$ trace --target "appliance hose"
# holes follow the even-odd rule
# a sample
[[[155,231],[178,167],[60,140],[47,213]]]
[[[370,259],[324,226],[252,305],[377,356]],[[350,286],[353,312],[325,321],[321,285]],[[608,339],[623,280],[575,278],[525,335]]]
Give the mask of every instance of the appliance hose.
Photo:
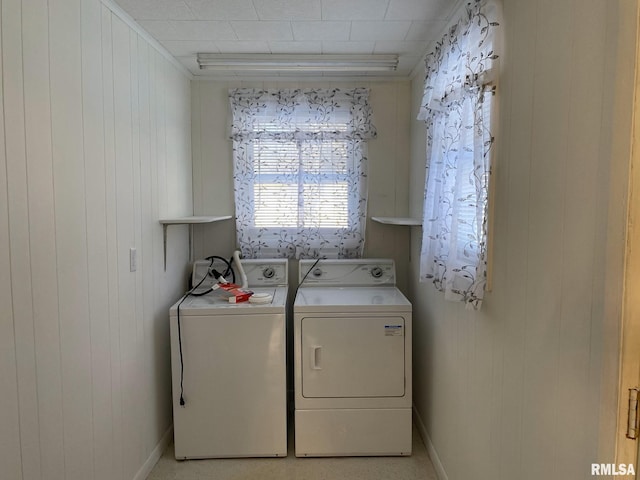
[[[248,286],[248,280],[245,272],[240,261],[240,252],[241,251],[237,250],[233,252],[233,259],[238,269],[239,274],[241,282],[241,288],[246,289]]]

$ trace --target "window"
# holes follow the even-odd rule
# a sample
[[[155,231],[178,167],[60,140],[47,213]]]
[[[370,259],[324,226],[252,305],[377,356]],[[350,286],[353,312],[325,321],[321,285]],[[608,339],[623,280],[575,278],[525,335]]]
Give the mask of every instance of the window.
[[[318,90],[308,89],[270,91],[246,89],[237,89],[230,92],[232,112],[232,137],[234,144],[234,181],[236,201],[236,223],[237,235],[243,255],[250,257],[316,257],[320,256],[349,258],[362,256],[366,207],[366,140],[375,136],[368,100],[368,90]]]
[[[443,291],[446,299],[465,302],[468,308],[479,309],[483,300],[486,281],[488,190],[491,148],[495,140],[491,132],[491,113],[495,92],[496,53],[494,49],[495,42],[497,5],[486,0],[474,0],[467,5],[463,16],[449,31],[426,59],[426,74],[424,94],[418,118],[427,122],[427,173],[425,193],[420,275],[421,281],[432,281],[438,290]]]
[[[349,182],[347,164],[348,149],[346,140],[329,140],[324,142],[282,141],[265,139],[253,141],[253,149],[255,182],[253,192],[255,210],[254,227],[264,227],[311,228],[315,226],[322,228],[349,228]],[[296,207],[296,211],[293,215],[292,207]]]

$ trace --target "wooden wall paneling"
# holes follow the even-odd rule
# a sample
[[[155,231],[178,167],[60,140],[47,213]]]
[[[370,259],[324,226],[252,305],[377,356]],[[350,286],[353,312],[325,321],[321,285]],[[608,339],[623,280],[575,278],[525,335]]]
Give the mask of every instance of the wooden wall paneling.
[[[174,189],[171,183],[175,180],[172,176],[171,157],[173,153],[173,128],[171,116],[172,108],[171,98],[175,93],[170,88],[168,77],[168,66],[163,62],[158,62],[156,73],[158,81],[158,90],[159,100],[157,104],[158,108],[158,171],[160,218],[170,216],[180,216],[181,212],[173,202],[171,196]],[[167,229],[167,251],[166,255],[167,261],[165,279],[175,278],[177,270],[184,257],[181,256],[187,247],[182,245],[187,237],[187,226],[177,226]],[[165,295],[172,296],[168,284]]]
[[[174,86],[179,90],[179,120],[176,126],[179,133],[180,147],[176,163],[181,172],[181,185],[180,194],[181,198],[180,202],[182,211],[188,215],[193,215],[193,172],[192,149],[190,130],[191,130],[191,82],[185,78],[182,73],[173,66],[171,66],[172,77]]]
[[[116,171],[115,115],[113,38],[112,23],[113,17],[111,11],[103,6],[101,11],[102,29],[102,55],[104,118],[105,174],[106,221],[107,243],[107,270],[109,311],[109,335],[111,378],[111,412],[112,418],[113,452],[112,471],[115,479],[128,480],[124,473],[124,444],[122,440],[124,433],[122,394],[122,371],[120,335],[119,286],[118,239]]]
[[[438,453],[443,456],[446,452],[444,446],[450,443],[448,439],[452,434],[450,428],[433,416],[431,412],[445,412],[442,408],[449,400],[450,385],[453,380],[449,373],[451,363],[449,355],[455,350],[456,346],[452,344],[446,336],[446,321],[443,310],[445,305],[441,302],[434,301],[438,294],[431,283],[427,283],[422,286],[422,291],[414,298],[414,325],[422,325],[423,332],[420,336],[420,349],[413,348],[414,356],[422,357],[419,361],[414,360],[414,366],[422,365],[422,369],[414,371],[414,379],[424,378],[424,381],[416,380],[416,391],[423,391],[424,396],[421,400],[419,407],[432,442],[439,446]],[[439,461],[445,461],[442,456]],[[423,352],[424,357],[418,353]]]
[[[444,361],[440,363],[440,369],[435,374],[441,377],[442,390],[438,394],[440,398],[439,406],[441,417],[437,420],[439,436],[438,444],[441,445],[440,458],[450,478],[457,478],[463,475],[464,452],[465,442],[457,433],[464,427],[463,412],[458,410],[464,403],[457,396],[464,373],[459,362],[461,345],[459,335],[460,323],[457,317],[457,309],[455,304],[444,302],[440,307],[434,311],[434,318],[443,319],[435,325],[435,335],[439,336],[446,347],[443,349]],[[437,296],[442,294],[432,289],[431,294],[437,301],[442,300]]]
[[[117,248],[118,278],[119,341],[120,345],[121,390],[119,400],[122,404],[122,434],[124,478],[133,478],[139,465],[137,445],[138,441],[136,412],[135,406],[137,391],[136,360],[135,275],[129,271],[129,251],[135,240],[134,224],[132,136],[131,49],[128,27],[119,19],[113,15],[112,21],[115,134]]]
[[[396,142],[394,154],[394,162],[398,171],[395,187],[396,191],[396,200],[398,208],[397,215],[408,215],[409,209],[409,194],[410,162],[406,160],[409,159],[411,154],[410,148],[411,142],[411,100],[411,84],[408,82],[400,81],[395,83],[397,94],[397,100],[395,108],[396,124],[396,128],[394,134],[396,138]]]
[[[501,455],[502,429],[504,400],[503,395],[504,373],[505,364],[504,359],[505,341],[507,294],[506,287],[503,286],[498,294],[491,295],[500,302],[494,304],[492,300],[482,304],[485,310],[480,317],[483,323],[478,349],[488,357],[484,373],[490,381],[490,385],[487,390],[482,390],[487,394],[478,403],[483,406],[488,413],[486,421],[488,436],[484,440],[484,444],[479,446],[479,455],[483,456],[480,464],[485,478],[500,478],[500,472],[501,466],[504,461]],[[506,273],[503,267],[502,275]],[[505,285],[502,280],[499,284]],[[506,230],[506,224],[502,226]]]
[[[178,275],[155,277],[162,259],[162,231],[159,222],[159,200],[184,212],[191,207],[191,177],[189,128],[189,81],[110,11],[108,5],[92,0],[64,0],[59,2],[6,0],[0,4],[2,55],[0,139],[0,197],[6,198],[6,208],[0,208],[0,267],[11,274],[0,279],[0,302],[6,313],[0,326],[2,337],[2,367],[0,371],[7,402],[0,419],[3,473],[15,480],[73,478],[128,480],[148,467],[149,458],[171,421],[170,402],[164,398],[169,390],[168,335],[164,319],[169,300],[156,287],[173,295],[184,286]],[[186,235],[179,234],[174,248],[180,251],[172,273],[185,270]],[[139,256],[138,273],[129,273],[129,247],[137,247]],[[167,135],[169,139],[171,179],[167,175]],[[151,155],[164,155],[160,169]]]
[[[184,180],[189,188],[189,195],[184,196],[185,207],[188,211],[193,212],[193,147],[191,135],[192,124],[191,101],[191,93],[192,83],[190,79],[186,79],[178,70],[174,68],[174,73],[177,82],[181,85],[182,95],[181,101],[182,111],[182,117],[184,124],[188,126],[187,130],[182,130],[182,136],[184,149],[183,153],[188,161],[189,168],[184,169]]]
[[[461,419],[462,414],[457,409],[462,405],[467,406],[456,396],[460,383],[458,378],[461,374],[459,362],[461,346],[458,333],[460,323],[457,318],[458,306],[451,302],[442,302],[441,293],[435,290],[432,284],[426,284],[430,289],[430,295],[438,308],[434,309],[431,321],[435,322],[434,331],[437,341],[442,347],[440,353],[442,360],[433,374],[440,377],[439,382],[442,390],[434,393],[439,397],[437,404],[441,418],[433,419],[438,429],[438,444],[442,446],[441,459],[450,478],[457,478],[462,474],[459,453],[460,438],[458,432],[465,427]]]
[[[183,188],[183,174],[180,169],[177,161],[180,155],[181,147],[181,140],[179,130],[177,126],[180,116],[180,111],[178,99],[179,95],[177,91],[172,95],[168,96],[166,100],[166,111],[165,116],[167,140],[166,149],[167,198],[169,209],[178,215],[187,215],[193,212],[183,212],[182,198],[184,192]],[[173,68],[165,64],[163,67],[163,74],[165,83],[168,89],[173,84]],[[187,226],[182,229],[187,231]]]
[[[38,411],[35,340],[32,298],[28,198],[25,143],[24,88],[22,62],[22,22],[21,2],[17,0],[4,0],[0,6],[2,10],[2,47],[5,129],[5,143],[10,253],[11,286],[16,354],[16,371],[18,391],[22,476],[23,480],[40,479],[42,474],[41,463],[40,428]]]
[[[394,83],[384,83],[376,86],[370,93],[370,102],[373,113],[373,121],[379,135],[368,142],[369,173],[369,191],[368,206],[382,216],[393,216],[397,214],[395,198],[396,194],[395,189],[397,179],[396,136],[396,126],[397,122],[396,113],[397,97],[398,93]],[[384,239],[379,239],[384,246]],[[394,229],[389,229],[391,234]]]
[[[175,91],[173,95],[165,95],[164,104],[163,120],[165,128],[165,154],[164,159],[165,175],[164,179],[166,206],[170,215],[180,215],[179,207],[175,201],[178,195],[176,182],[178,181],[175,168],[176,144],[175,120],[174,115],[176,114],[175,105]],[[161,64],[161,76],[164,90],[169,92],[170,86],[170,68],[165,64]],[[187,231],[187,227],[178,227],[178,230]]]
[[[63,427],[62,384],[56,251],[53,171],[52,160],[52,134],[49,80],[49,21],[47,1],[37,1],[22,3],[25,129],[26,162],[28,181],[28,198],[33,308],[36,352],[36,366],[38,390],[38,407],[42,469],[51,480],[65,478]]]
[[[370,102],[373,113],[373,121],[378,133],[377,137],[367,142],[368,160],[368,198],[367,203],[368,217],[374,212],[381,216],[396,216],[395,193],[396,176],[395,155],[395,127],[396,123],[395,110],[397,92],[392,83],[376,85],[370,93]],[[373,257],[380,256],[386,245],[394,244],[397,227],[391,227],[373,222],[368,218],[365,247],[365,256]]]
[[[157,66],[158,90],[159,97],[158,108],[159,161],[158,165],[160,217],[173,216],[179,216],[185,214],[173,200],[172,196],[175,191],[173,172],[174,138],[174,119],[171,118],[173,110],[172,98],[176,93],[171,88],[169,80],[169,66],[164,62],[159,62]],[[168,229],[167,250],[167,265],[165,277],[168,281],[175,279],[181,269],[187,253],[186,243],[188,230],[187,226],[177,226]],[[169,282],[165,294],[170,298],[174,294],[171,290]]]
[[[158,171],[157,167],[158,157],[158,111],[157,107],[158,99],[158,81],[156,75],[157,64],[159,60],[159,54],[154,49],[150,49],[149,56],[149,73],[148,77],[149,101],[149,152],[150,210],[151,220],[153,221],[152,230],[155,232],[162,232],[162,228],[159,223],[156,223],[160,218],[158,202]],[[153,248],[152,252],[147,252],[147,261],[152,260],[149,264],[153,266],[153,277],[157,288],[161,275],[156,269],[158,260],[162,261],[162,236],[158,239],[152,234]],[[159,293],[155,291],[156,297]]]
[[[489,294],[480,314],[469,315],[457,307],[452,308],[427,285],[414,287],[416,379],[416,404],[448,478],[508,479],[577,478],[588,476],[590,465],[612,440],[598,437],[611,411],[603,406],[609,395],[602,385],[613,369],[607,365],[601,339],[615,335],[615,326],[602,324],[612,290],[603,278],[620,267],[607,265],[608,258],[619,259],[620,233],[601,230],[619,204],[622,172],[611,170],[610,135],[609,110],[606,100],[619,95],[608,95],[616,66],[607,49],[620,40],[617,23],[606,18],[619,4],[508,0],[504,2],[506,42],[499,101],[501,118],[497,187],[494,291]],[[466,438],[458,439],[446,429],[457,423],[448,416],[456,409],[453,396],[464,384],[474,394],[473,416],[463,411],[458,425],[474,425]],[[412,183],[412,211],[419,210],[421,187]],[[413,143],[412,171],[418,171],[416,152],[422,147]],[[604,39],[607,26],[615,38]],[[619,218],[608,222],[620,228]],[[574,425],[580,424],[580,434],[576,437]],[[412,277],[417,281],[417,269],[412,269]],[[599,461],[612,461],[607,455]],[[456,349],[468,349],[461,355]]]
[[[409,82],[399,81],[395,82],[396,96],[395,114],[396,122],[394,134],[395,140],[393,159],[396,168],[395,195],[394,202],[396,207],[395,214],[399,216],[409,216],[409,193],[410,135],[411,113],[411,90]],[[406,294],[408,290],[408,281],[409,277],[408,266],[411,259],[410,244],[411,227],[396,228],[395,253],[398,286]]]
[[[153,379],[151,394],[162,404],[161,397],[167,394],[160,391],[158,385],[162,383],[158,373],[158,363],[162,363],[158,354],[158,326],[156,320],[156,316],[164,297],[163,242],[162,229],[158,221],[160,217],[159,214],[157,154],[158,149],[157,124],[157,103],[158,99],[157,88],[156,64],[159,60],[158,53],[150,48],[149,55],[148,94],[149,98],[149,152],[148,173],[149,177],[148,200],[149,223],[147,230],[149,237],[145,245],[144,268],[149,270],[150,284],[145,283],[145,293],[147,287],[152,288],[151,297],[152,307],[146,319],[147,326],[149,369],[147,374]],[[157,423],[152,427],[159,430],[165,427],[166,419],[156,411],[152,418]]]
[[[490,411],[491,423],[490,427],[488,468],[487,478],[500,478],[500,471],[503,460],[501,455],[502,431],[502,410],[504,406],[504,399],[502,395],[502,391],[504,380],[504,350],[505,346],[504,335],[504,321],[493,325],[493,344],[491,349],[492,355],[492,386],[489,401],[491,405]],[[504,313],[500,316],[504,319]]]
[[[162,228],[156,223],[156,234],[154,238],[154,246],[156,253],[154,267],[158,273],[155,278],[161,280],[156,291],[157,310],[156,311],[157,319],[154,325],[154,335],[155,363],[154,377],[156,381],[156,394],[161,400],[161,411],[157,414],[162,416],[162,427],[166,429],[171,424],[172,412],[169,336],[167,327],[168,309],[177,299],[175,295],[176,283],[182,291],[186,286],[180,281],[176,282],[171,271],[165,271],[163,265]],[[166,170],[163,162],[159,162],[160,158],[166,158],[165,115],[164,99],[165,95],[165,81],[162,74],[164,61],[159,54],[154,53],[154,73],[153,77],[154,99],[153,105],[155,124],[157,156],[154,158],[153,167],[155,178],[153,195],[156,218],[161,218],[166,214],[166,210],[162,210],[162,202],[166,200]],[[178,243],[177,247],[185,251],[186,243]],[[169,239],[174,246],[178,240],[175,236]],[[176,257],[166,257],[171,258],[176,262]],[[173,234],[180,234],[174,230]]]
[[[102,12],[99,3],[92,0],[83,0],[81,5],[82,21],[82,84],[84,135],[84,147],[88,260],[90,325],[91,333],[93,423],[93,447],[96,454],[94,460],[94,480],[108,480],[114,478],[113,411],[111,392],[112,383],[109,305],[108,252],[105,132],[102,27]]]
[[[4,474],[17,480],[23,480],[21,460],[20,426],[16,352],[11,277],[7,274],[0,276],[0,307],[4,313],[0,318],[0,382],[3,386],[4,392],[4,407],[0,411],[0,465],[3,465]],[[4,101],[4,67],[0,60],[0,272],[11,272],[11,257],[9,223],[6,145],[5,140],[5,114]],[[0,34],[0,52],[3,52],[3,44],[4,38]],[[0,7],[0,25],[2,25],[2,17],[3,9]]]
[[[567,100],[570,118],[569,129],[567,133],[565,207],[564,217],[562,289],[563,297],[560,330],[560,353],[557,376],[559,385],[558,416],[568,425],[582,424],[585,431],[590,431],[597,436],[597,417],[588,415],[591,395],[599,386],[590,384],[592,322],[601,322],[602,318],[593,318],[594,304],[601,301],[599,295],[593,295],[593,278],[603,275],[594,269],[594,259],[605,247],[596,243],[596,231],[602,227],[601,219],[596,216],[598,197],[596,193],[601,187],[601,180],[598,175],[600,134],[602,122],[602,96],[592,94],[603,91],[603,85],[606,39],[602,20],[607,14],[607,6],[602,2],[593,0],[588,2],[573,2],[572,15],[574,23],[570,64],[570,88]],[[590,473],[590,466],[596,454],[590,448],[592,436],[586,435],[576,436],[571,428],[560,428],[557,435],[557,448],[562,454],[555,473],[559,478],[579,478]],[[586,49],[590,55],[582,54]]]
[[[553,478],[559,459],[557,436],[560,426],[557,409],[559,397],[558,366],[561,355],[560,335],[563,295],[562,283],[563,259],[561,246],[564,240],[565,189],[571,186],[567,184],[566,158],[569,111],[566,99],[570,97],[570,86],[567,66],[571,57],[571,39],[574,22],[570,3],[540,0],[536,43],[533,120],[530,180],[531,190],[528,227],[530,238],[528,257],[529,296],[525,305],[527,324],[526,333],[525,376],[527,380],[522,393],[525,434],[522,445],[522,479]]]
[[[449,373],[451,361],[448,354],[456,349],[446,336],[446,325],[443,311],[444,305],[440,302],[428,302],[436,297],[437,293],[431,284],[426,284],[427,294],[421,297],[425,299],[420,308],[415,309],[415,324],[421,322],[424,327],[424,332],[421,338],[431,349],[423,348],[413,350],[418,354],[421,350],[426,358],[416,364],[422,363],[426,381],[416,381],[419,389],[422,383],[427,384],[423,387],[425,395],[420,406],[433,444],[439,446],[439,452],[444,456],[444,445],[450,443],[448,439],[453,431],[432,415],[432,412],[444,412],[447,408],[442,408],[449,400],[450,385],[453,380]],[[414,374],[414,378],[421,378],[420,374]]]
[[[412,365],[413,373],[413,404],[432,441],[434,436],[434,429],[427,405],[432,405],[432,390],[438,387],[435,382],[439,379],[432,373],[436,368],[436,353],[437,345],[434,338],[432,323],[427,319],[428,314],[425,306],[428,299],[425,291],[420,295],[416,294],[422,286],[416,283],[410,283],[413,287],[408,296],[412,299],[413,309],[416,313],[413,317],[413,328],[412,335],[414,344],[421,345],[420,353],[414,348],[413,353]],[[411,272],[413,281],[418,278],[417,268]]]
[[[632,114],[624,115],[623,125],[628,122],[627,128],[620,128],[620,119],[614,113],[620,104],[621,94],[627,89],[619,87],[626,84],[629,92],[634,92],[635,63],[626,60],[619,50],[622,45],[631,53],[627,58],[635,58],[636,42],[619,42],[629,33],[628,26],[633,25],[633,40],[637,27],[638,2],[624,2],[628,5],[634,4],[635,15],[622,14],[621,2],[607,12],[605,26],[605,38],[606,54],[603,66],[602,118],[611,118],[611,127],[603,125],[600,132],[601,143],[598,147],[599,161],[597,176],[600,182],[600,187],[597,192],[597,203],[593,216],[601,220],[600,226],[595,233],[595,244],[602,246],[602,254],[594,256],[594,270],[602,272],[601,276],[593,278],[591,295],[595,298],[602,294],[602,300],[593,304],[591,331],[591,352],[589,381],[592,388],[598,388],[601,394],[589,396],[589,411],[599,411],[599,421],[594,430],[588,429],[584,436],[600,439],[592,456],[600,464],[616,458],[616,422],[610,422],[618,413],[616,407],[618,399],[621,326],[624,285],[626,219],[628,196],[629,162],[631,158],[631,143],[624,142],[625,134],[631,131]],[[623,142],[612,142],[615,132],[622,137]],[[623,111],[634,103],[625,98]],[[628,65],[629,69],[620,69],[620,63]],[[625,20],[619,23],[619,16]],[[600,364],[602,369],[595,368]]]
[[[171,88],[174,93],[168,96],[166,100],[167,147],[167,176],[172,180],[167,182],[167,193],[170,209],[173,215],[193,215],[192,196],[192,179],[190,148],[189,144],[191,139],[183,134],[184,125],[191,125],[189,104],[183,104],[184,85],[180,78],[181,74],[171,65],[164,62],[164,76],[167,86]],[[184,167],[184,160],[188,160],[188,171]]]
[[[493,355],[494,347],[494,334],[491,319],[487,318],[482,311],[478,313],[464,310],[461,321],[463,325],[470,326],[468,380],[467,387],[472,394],[474,408],[465,409],[467,425],[472,425],[466,438],[468,439],[469,451],[468,459],[469,467],[466,471],[474,471],[479,478],[491,478],[491,460],[492,440],[496,440],[492,430],[492,419],[493,399],[492,394],[494,389],[493,378],[494,359]],[[477,411],[488,412],[484,415],[477,415]]]
[[[136,248],[136,255],[139,259],[141,255],[141,216],[140,187],[141,183],[140,174],[140,135],[139,75],[142,68],[139,61],[138,34],[134,31],[129,29],[130,61],[130,76],[132,144],[132,192],[133,236],[131,242],[131,247]],[[143,321],[142,270],[138,265],[135,272],[130,273],[134,282],[134,327],[131,333],[132,337],[132,352],[134,364],[133,374],[139,387],[135,404],[133,405],[135,446],[138,466],[142,465],[146,459],[144,445],[145,403],[144,340]]]
[[[87,233],[83,145],[81,62],[81,36],[80,5],[79,0],[68,0],[49,4],[51,101],[57,261],[59,300],[63,405],[65,466],[67,478],[90,478],[93,474],[93,456],[91,353],[88,295]]]
[[[235,215],[233,173],[232,141],[227,138],[230,112],[228,94],[229,89],[233,87],[231,83],[205,82],[194,82],[199,95],[199,104],[194,113],[198,120],[192,125],[198,136],[199,143],[193,145],[194,153],[199,152],[199,172],[201,178],[198,183],[194,183],[194,198],[200,197],[201,205],[199,213],[206,214]],[[230,255],[236,246],[235,235],[235,218],[227,221],[209,225],[203,225],[195,229],[201,237],[200,248],[196,251],[198,259],[210,255]],[[194,157],[194,162],[198,162],[198,157]]]
[[[172,213],[169,208],[167,184],[167,123],[166,125],[167,100],[168,92],[165,78],[166,76],[166,68],[163,62],[156,62],[155,72],[157,89],[156,95],[157,100],[155,103],[157,110],[157,130],[158,148],[157,153],[159,200],[159,208],[160,218],[167,217]],[[167,270],[171,260],[169,253],[167,253]],[[175,233],[176,228],[168,230],[168,234]],[[175,244],[171,243],[172,247]]]
[[[160,191],[158,171],[158,163],[160,147],[159,128],[159,108],[158,106],[160,98],[158,87],[159,82],[157,76],[158,63],[162,61],[156,51],[152,50],[150,54],[149,92],[150,98],[149,126],[150,130],[150,169],[151,191],[151,213],[153,222],[157,221],[161,218],[160,211]],[[153,236],[153,260],[154,298],[156,299],[165,297],[162,288],[165,284],[164,280],[162,228],[159,222],[153,224],[153,229],[155,233]]]
[[[182,184],[183,179],[178,173],[176,160],[180,150],[179,144],[180,140],[176,127],[177,122],[176,115],[179,115],[178,102],[179,92],[174,90],[174,94],[164,99],[162,117],[165,139],[163,144],[164,150],[164,161],[162,173],[164,190],[163,194],[168,210],[172,216],[190,215],[193,210],[185,208],[184,196],[191,198],[191,192],[183,190],[178,186]],[[168,258],[171,260],[167,270],[167,279],[172,281],[168,286],[166,297],[173,303],[186,287],[186,273],[189,268],[188,247],[188,236],[189,228],[185,225],[170,229],[169,235]],[[170,90],[172,82],[173,68],[165,63],[160,65],[163,91]]]
[[[191,124],[192,154],[192,169],[193,201],[194,215],[201,215],[208,214],[204,206],[203,195],[206,190],[203,182],[202,133],[202,109],[201,102],[205,101],[202,97],[202,88],[203,82],[194,81],[192,84],[191,105],[192,117]],[[195,258],[203,258],[203,234],[194,234],[193,245]]]
[[[469,316],[462,305],[451,304],[457,308],[451,321],[456,327],[455,341],[458,346],[455,360],[456,380],[454,384],[452,403],[453,408],[447,413],[455,431],[461,431],[468,425],[476,422],[474,412],[468,406],[466,395],[469,391],[474,391],[470,387],[474,385],[470,375],[471,363],[474,359],[474,335],[478,319]],[[450,463],[453,469],[454,463],[458,471],[458,477],[462,478],[467,476],[470,470],[475,470],[475,466],[471,462],[472,451],[477,447],[472,444],[470,434],[458,437],[461,448],[456,461]],[[456,479],[454,468],[452,477]],[[457,416],[451,412],[458,412]]]
[[[159,437],[153,429],[156,421],[155,408],[158,401],[153,395],[152,382],[152,363],[150,339],[150,324],[149,319],[153,318],[154,305],[153,298],[152,237],[153,229],[151,207],[150,133],[150,90],[149,86],[150,52],[148,45],[142,38],[138,37],[137,42],[139,66],[138,86],[139,122],[139,155],[140,159],[139,176],[139,192],[140,216],[138,248],[138,265],[139,275],[138,302],[141,306],[140,329],[139,333],[141,340],[141,357],[142,376],[141,381],[144,386],[144,396],[141,402],[145,405],[142,429],[144,453],[152,450]]]
[[[523,1],[504,2],[504,36],[509,45],[503,64],[505,82],[508,88],[504,92],[504,105],[501,128],[505,133],[503,137],[505,144],[504,155],[499,164],[503,182],[497,187],[496,224],[503,217],[506,224],[506,248],[502,268],[498,263],[501,257],[497,248],[494,258],[494,272],[504,268],[508,290],[503,336],[503,382],[501,386],[502,408],[499,440],[500,464],[500,478],[521,478],[522,438],[525,432],[522,396],[525,383],[524,364],[527,324],[526,305],[531,281],[527,275],[528,264],[529,234],[528,228],[531,187],[529,181],[532,157],[533,87],[536,65],[534,61],[536,49],[534,41],[539,7],[537,2]]]
[[[168,290],[167,274],[164,270],[163,263],[163,243],[162,228],[158,221],[160,217],[159,198],[161,194],[158,172],[159,131],[158,126],[160,121],[159,116],[158,104],[161,99],[159,92],[159,79],[157,74],[158,66],[163,60],[158,52],[151,50],[150,55],[150,130],[151,134],[150,149],[150,194],[152,257],[147,253],[145,260],[152,260],[151,264],[144,268],[150,268],[153,278],[153,307],[151,316],[146,319],[149,323],[149,354],[151,361],[149,374],[153,381],[152,394],[159,406],[154,413],[156,435],[166,431],[170,424],[172,416],[169,337],[167,325],[168,307],[173,299],[167,294]]]

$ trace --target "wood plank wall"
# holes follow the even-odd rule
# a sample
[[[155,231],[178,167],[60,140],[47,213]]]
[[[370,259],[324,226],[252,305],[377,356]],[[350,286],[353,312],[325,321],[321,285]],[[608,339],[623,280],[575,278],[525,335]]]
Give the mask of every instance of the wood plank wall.
[[[504,45],[499,97],[499,124],[494,171],[493,287],[479,313],[469,312],[459,305],[446,302],[431,284],[418,284],[418,265],[411,265],[414,309],[414,399],[421,426],[441,477],[451,480],[554,480],[591,478],[591,463],[614,463],[618,346],[623,264],[626,192],[633,88],[635,32],[621,26],[625,17],[635,24],[636,0],[503,0]],[[424,182],[424,124],[412,123],[411,208],[416,215],[421,213]],[[418,105],[423,78],[414,80],[412,105]],[[419,255],[421,229],[413,229],[413,255]]]
[[[169,228],[168,269],[164,272],[161,216],[192,215],[190,131],[190,77],[131,27],[110,3],[97,0],[1,0],[0,121],[0,381],[3,393],[0,402],[0,477],[14,480],[53,479],[82,480],[145,478],[171,427],[168,309],[186,286],[188,244],[186,227]],[[137,248],[138,271],[130,273],[129,248]]]

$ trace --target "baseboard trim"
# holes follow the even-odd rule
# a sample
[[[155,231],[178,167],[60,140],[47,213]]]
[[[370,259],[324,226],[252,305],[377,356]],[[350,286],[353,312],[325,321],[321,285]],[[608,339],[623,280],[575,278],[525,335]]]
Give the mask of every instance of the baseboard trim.
[[[153,468],[168,446],[173,436],[173,425],[171,425],[163,435],[160,440],[136,475],[133,480],[145,480],[151,472]]]
[[[448,477],[435,448],[429,436],[425,425],[415,405],[413,405],[414,416],[416,425],[425,445],[429,458],[430,458],[439,480],[448,480]]]

